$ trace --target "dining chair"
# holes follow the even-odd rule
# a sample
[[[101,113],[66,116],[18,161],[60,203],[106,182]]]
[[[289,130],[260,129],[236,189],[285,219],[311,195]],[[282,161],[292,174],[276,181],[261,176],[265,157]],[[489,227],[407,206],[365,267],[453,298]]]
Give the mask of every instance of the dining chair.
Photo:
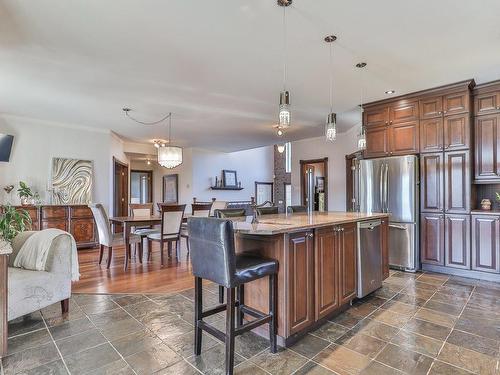
[[[214,202],[210,203],[193,203],[192,206],[192,216],[195,217],[209,217],[213,203]],[[184,224],[181,229],[181,237],[186,239],[187,250],[188,256],[190,251],[189,238],[189,232],[187,228],[187,224]]]
[[[153,215],[153,203],[136,204],[132,203],[133,204],[129,204],[129,212],[132,217],[148,217]],[[142,226],[140,227],[134,227],[131,233],[140,236],[141,240],[142,244],[144,240],[150,234],[159,232],[159,229],[155,228],[151,226]]]
[[[111,226],[108,216],[102,204],[90,204],[88,205],[92,212],[97,226],[100,247],[99,260],[99,264],[101,264],[105,246],[108,250],[107,267],[108,270],[110,267],[113,250],[116,246],[121,246],[125,245],[122,233],[112,233]],[[125,251],[125,256],[130,257],[132,244],[139,245],[140,262],[142,263],[142,242],[140,236],[133,234],[129,234],[129,247]],[[127,265],[128,261],[124,263]]]
[[[306,206],[298,205],[287,206],[287,212],[290,213],[296,213],[307,212],[307,208]]]
[[[149,244],[148,249],[148,259],[150,259],[152,247],[151,244],[152,241],[159,242],[160,244],[161,265],[164,265],[164,244],[167,243],[169,252],[168,256],[170,257],[170,252],[173,241],[176,243],[176,255],[177,261],[179,261],[180,249],[180,238],[181,226],[184,215],[185,207],[187,205],[161,205],[161,227],[160,232],[150,234],[147,236]]]
[[[212,203],[209,216],[214,217],[215,217],[215,211],[218,210],[223,210],[227,208],[228,203],[229,202],[225,201],[216,200]]]

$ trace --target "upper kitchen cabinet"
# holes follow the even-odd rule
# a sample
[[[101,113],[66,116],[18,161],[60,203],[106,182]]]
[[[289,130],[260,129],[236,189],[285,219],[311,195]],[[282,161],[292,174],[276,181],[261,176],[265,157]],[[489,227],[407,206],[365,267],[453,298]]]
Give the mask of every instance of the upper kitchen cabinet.
[[[443,116],[442,115],[443,109],[443,100],[442,96],[438,96],[434,97],[425,98],[420,100],[420,119],[429,119]]]
[[[474,91],[474,112],[476,116],[495,113],[500,113],[500,81],[494,82],[478,86],[476,88]]]
[[[395,123],[389,126],[388,132],[389,136],[389,155],[405,155],[419,153],[419,125],[418,121],[414,121],[399,123]]]
[[[389,152],[389,135],[388,137],[389,130],[388,126],[383,124],[383,125],[372,126],[366,127],[365,133],[366,135],[366,148],[364,151],[364,155],[366,158],[370,158],[387,156]]]
[[[444,151],[464,150],[470,148],[470,117],[468,113],[464,114],[449,116],[444,116]]]
[[[447,94],[443,96],[443,115],[447,116],[462,113],[466,113],[470,112],[470,91],[461,91],[463,92],[453,93]]]
[[[410,101],[402,100],[389,105],[388,109],[389,113],[389,125],[397,123],[415,121],[419,119],[418,106],[418,101]]]
[[[378,107],[368,108],[364,110],[364,124],[367,126],[389,125],[389,110],[387,106],[380,106]]]
[[[469,156],[469,151],[458,151],[454,152],[446,152],[445,155],[444,165],[445,177],[444,185],[445,193],[444,197],[445,207],[445,213],[464,214],[470,212],[471,190],[471,172]]]
[[[490,114],[492,115],[477,116],[475,120],[475,182],[489,182],[498,183],[500,180],[500,115],[496,114]]]

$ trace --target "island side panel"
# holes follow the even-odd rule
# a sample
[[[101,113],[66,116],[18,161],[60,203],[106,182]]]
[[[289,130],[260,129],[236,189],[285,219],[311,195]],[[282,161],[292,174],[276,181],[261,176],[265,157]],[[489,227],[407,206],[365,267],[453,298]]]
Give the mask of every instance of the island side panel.
[[[7,317],[8,312],[7,307],[8,289],[7,287],[8,277],[7,273],[8,269],[8,255],[4,254],[0,254],[0,357],[4,357],[7,353],[8,322]]]
[[[256,235],[236,234],[236,247],[238,254],[243,252],[253,254],[272,259],[276,259],[279,263],[278,272],[277,309],[278,323],[278,335],[282,337],[286,337],[286,301],[285,272],[286,268],[285,253],[285,234],[271,235],[273,236]],[[268,277],[256,280],[245,285],[244,303],[249,306],[265,313],[269,312],[269,279]],[[260,328],[267,331],[267,325]]]

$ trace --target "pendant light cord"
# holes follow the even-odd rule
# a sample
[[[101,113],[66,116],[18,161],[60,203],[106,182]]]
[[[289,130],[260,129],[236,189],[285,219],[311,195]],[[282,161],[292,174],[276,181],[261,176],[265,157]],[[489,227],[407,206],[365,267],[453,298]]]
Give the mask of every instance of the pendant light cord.
[[[286,91],[287,68],[287,63],[286,65],[287,59],[287,37],[286,10],[287,6],[284,6],[283,9],[283,63],[283,91]]]
[[[330,90],[329,94],[330,106],[330,113],[334,112],[333,111],[333,48],[332,44],[334,43],[329,43],[330,45],[329,44],[330,49],[329,49],[330,69]]]
[[[171,112],[159,120],[151,122],[146,122],[138,120],[131,116],[129,113],[132,110],[128,109],[123,109],[127,117],[136,122],[140,124],[147,125],[155,125],[162,122],[171,117]]]
[[[168,142],[170,146],[171,144],[171,133],[172,117],[172,113],[170,112],[168,116],[169,120],[169,138]]]

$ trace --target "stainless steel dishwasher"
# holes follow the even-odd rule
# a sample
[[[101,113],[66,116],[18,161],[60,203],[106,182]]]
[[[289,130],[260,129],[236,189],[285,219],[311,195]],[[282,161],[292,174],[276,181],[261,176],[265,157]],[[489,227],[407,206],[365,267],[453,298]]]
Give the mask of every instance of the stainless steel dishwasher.
[[[357,229],[358,233],[357,260],[357,297],[361,298],[376,290],[382,286],[382,265],[381,242],[381,219],[358,222]]]

